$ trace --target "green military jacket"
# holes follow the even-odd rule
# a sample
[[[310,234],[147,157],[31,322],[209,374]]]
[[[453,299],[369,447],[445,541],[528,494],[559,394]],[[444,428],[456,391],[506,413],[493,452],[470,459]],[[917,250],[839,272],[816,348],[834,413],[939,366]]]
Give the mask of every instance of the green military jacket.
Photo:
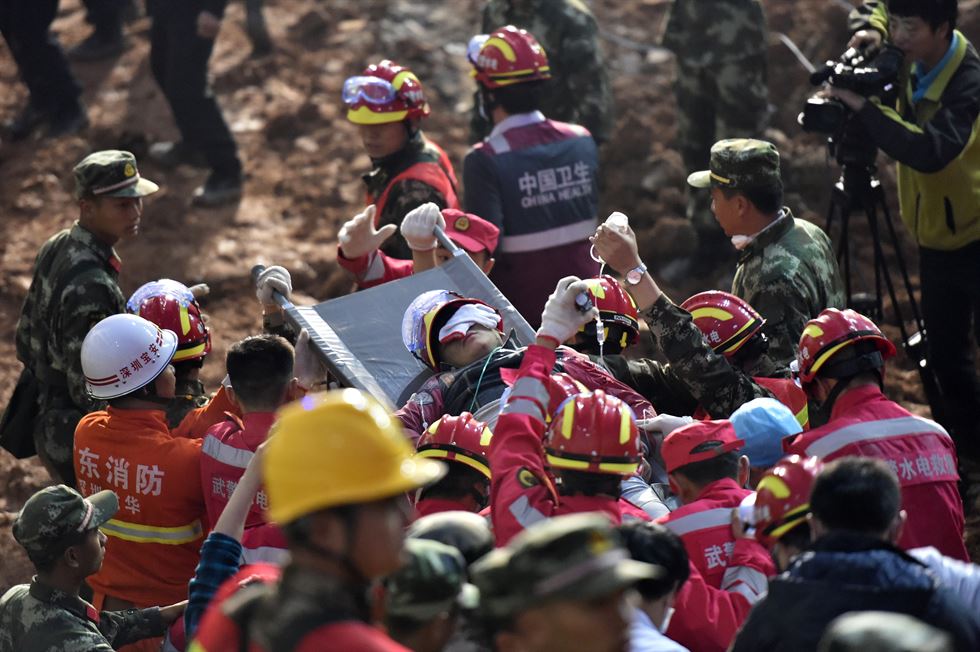
[[[41,582],[35,577],[31,583],[15,586],[0,598],[0,652],[109,652],[121,646],[143,639],[162,635],[165,630],[158,607],[112,612],[106,611],[100,612],[79,597],[66,594]]]
[[[675,0],[671,8],[663,41],[663,46],[674,52],[681,62],[690,66],[706,67],[755,56],[765,56],[768,45],[768,36],[765,16],[760,0]]]
[[[550,119],[577,124],[587,128],[598,144],[610,138],[613,124],[613,99],[607,73],[599,47],[597,22],[588,7],[580,0],[489,0],[483,9],[482,29],[485,34],[510,24],[526,30],[535,36],[547,54],[552,75],[541,111]],[[487,136],[492,126],[475,112],[472,127],[474,141]]]
[[[768,355],[778,367],[787,367],[794,358],[801,333],[807,322],[826,308],[845,309],[845,290],[829,238],[818,226],[794,217],[788,208],[784,208],[780,217],[752,241],[741,253],[732,286],[732,293],[745,300],[766,319],[764,330],[770,342]]]
[[[89,396],[81,366],[81,345],[90,328],[105,317],[125,312],[125,299],[117,283],[120,261],[114,250],[76,222],[72,228],[57,233],[43,245],[36,259],[34,274],[16,329],[17,358],[34,374],[41,386],[42,408],[46,397],[69,395],[71,402],[83,413],[102,409],[102,404]]]

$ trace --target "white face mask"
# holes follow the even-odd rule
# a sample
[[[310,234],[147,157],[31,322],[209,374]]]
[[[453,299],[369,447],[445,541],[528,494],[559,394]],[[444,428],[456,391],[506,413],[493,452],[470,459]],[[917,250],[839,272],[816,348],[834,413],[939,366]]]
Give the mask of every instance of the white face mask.
[[[669,607],[666,611],[663,619],[661,623],[658,628],[661,633],[665,633],[668,628],[673,615],[675,611],[674,607]]]

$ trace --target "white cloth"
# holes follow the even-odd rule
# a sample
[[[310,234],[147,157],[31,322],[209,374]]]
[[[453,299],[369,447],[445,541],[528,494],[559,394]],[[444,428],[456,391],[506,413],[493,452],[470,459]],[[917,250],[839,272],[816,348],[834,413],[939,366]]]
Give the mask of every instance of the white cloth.
[[[439,342],[443,343],[464,337],[473,325],[479,325],[489,329],[495,329],[500,320],[499,314],[488,306],[480,304],[467,304],[459,307],[446,324],[439,330]]]
[[[760,235],[773,227],[788,215],[784,209],[781,209],[778,214],[776,219],[760,231],[751,235],[738,235],[732,236],[731,240],[734,247],[740,251],[747,247]]]
[[[923,547],[907,550],[908,554],[929,567],[938,578],[942,586],[959,597],[965,606],[974,613],[980,612],[980,566],[955,559],[942,555],[935,547]]]
[[[637,608],[634,612],[633,620],[630,626],[630,652],[689,652],[689,650],[660,632],[645,612]]]

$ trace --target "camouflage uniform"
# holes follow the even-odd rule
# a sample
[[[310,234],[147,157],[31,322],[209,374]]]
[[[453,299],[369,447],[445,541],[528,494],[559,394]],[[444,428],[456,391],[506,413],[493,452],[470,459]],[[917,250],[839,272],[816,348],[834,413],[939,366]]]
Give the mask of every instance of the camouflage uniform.
[[[76,221],[72,228],[59,232],[43,245],[35,261],[34,276],[22,309],[16,330],[17,357],[40,384],[39,415],[35,421],[33,434],[37,452],[55,468],[65,483],[74,485],[72,447],[75,427],[84,414],[104,408],[104,404],[89,396],[81,366],[81,345],[90,328],[105,317],[126,312],[126,300],[117,284],[121,262],[113,248]],[[123,186],[101,192],[95,196],[142,196],[156,190],[156,185],[141,177],[129,152],[105,151],[89,155],[75,167],[76,196],[82,197],[106,187]]]
[[[439,163],[439,154],[428,142],[421,131],[416,131],[402,150],[384,159],[374,161],[375,167],[371,172],[364,174],[362,178],[372,202],[376,202],[394,178],[410,166],[418,162]],[[406,214],[413,209],[429,202],[435,203],[442,209],[451,207],[446,198],[436,189],[423,181],[415,179],[401,180],[391,188],[381,213],[375,217],[378,228],[388,224],[400,225]],[[387,239],[380,248],[386,254],[395,258],[412,260],[412,253],[402,236]]]
[[[598,29],[591,11],[581,0],[489,0],[483,10],[482,31],[487,34],[508,24],[525,29],[536,37],[548,56],[552,77],[546,84],[541,110],[548,118],[584,126],[590,131],[595,141],[600,144],[610,138],[613,124],[613,100],[607,73],[598,44]],[[488,121],[480,116],[476,99],[471,125],[471,142],[478,142],[488,135],[492,126]]]
[[[108,652],[123,645],[162,634],[165,630],[158,608],[112,612],[99,612],[78,596],[55,588],[35,577],[31,583],[12,587],[0,600],[0,652],[48,652],[63,651]],[[43,489],[28,500],[13,526],[13,535],[34,560],[43,560],[62,551],[66,541],[75,541],[78,533],[96,528],[112,517],[118,509],[118,500],[113,492],[105,490],[86,499],[66,485]]]
[[[385,580],[385,616],[411,620],[423,625],[445,611],[451,611],[455,604],[473,610],[477,605],[477,593],[475,587],[467,583],[466,563],[461,554],[456,548],[433,540],[408,538],[405,542],[406,564]]]
[[[777,378],[789,376],[788,368],[779,366],[766,355],[761,356],[748,371],[735,368],[723,356],[712,351],[688,312],[672,303],[663,295],[642,314],[657,345],[670,364],[665,364],[646,359],[631,360],[617,356],[611,357],[613,374],[616,378],[633,387],[652,403],[659,413],[690,416],[700,405],[713,419],[727,418],[741,405],[755,398],[773,396],[772,392],[754,381],[753,377]]]
[[[504,622],[521,612],[555,600],[588,602],[619,592],[641,580],[660,578],[665,572],[661,567],[632,560],[621,546],[619,537],[606,515],[591,513],[556,516],[531,526],[518,535],[505,547],[496,549],[471,566],[472,579],[480,592],[480,610],[492,622]]]
[[[794,358],[800,336],[808,320],[815,318],[824,308],[845,308],[845,291],[834,253],[828,236],[816,225],[794,218],[790,210],[784,207],[776,219],[741,250],[731,292],[753,306],[768,321],[763,329],[770,342],[768,354],[776,365],[788,367]],[[770,142],[748,139],[718,141],[711,149],[709,169],[693,173],[687,181],[696,188],[720,187],[734,190],[782,185],[779,169],[779,154]]]
[[[684,163],[688,170],[702,169],[707,166],[711,145],[719,138],[760,136],[765,129],[768,109],[767,64],[766,58],[768,33],[762,5],[759,0],[674,0],[662,44],[675,53],[677,69],[674,87],[678,108],[678,140]],[[719,230],[710,213],[710,198],[700,193],[690,192],[687,213],[699,232],[719,240]]]
[[[197,408],[202,407],[208,403],[209,397],[201,380],[183,379],[178,379],[176,383],[175,397],[167,407],[166,414],[168,426],[172,429],[176,428],[188,413]]]

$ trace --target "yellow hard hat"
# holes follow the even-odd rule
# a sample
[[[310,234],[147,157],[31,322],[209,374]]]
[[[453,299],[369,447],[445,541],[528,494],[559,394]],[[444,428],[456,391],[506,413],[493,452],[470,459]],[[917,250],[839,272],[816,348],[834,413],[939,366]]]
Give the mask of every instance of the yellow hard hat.
[[[385,406],[367,394],[355,389],[345,389],[309,396],[282,409],[263,460],[263,475],[269,505],[268,514],[272,521],[284,524],[316,511],[335,506],[369,502],[395,496],[438,480],[447,471],[443,463],[423,458],[416,458],[399,422]]]

